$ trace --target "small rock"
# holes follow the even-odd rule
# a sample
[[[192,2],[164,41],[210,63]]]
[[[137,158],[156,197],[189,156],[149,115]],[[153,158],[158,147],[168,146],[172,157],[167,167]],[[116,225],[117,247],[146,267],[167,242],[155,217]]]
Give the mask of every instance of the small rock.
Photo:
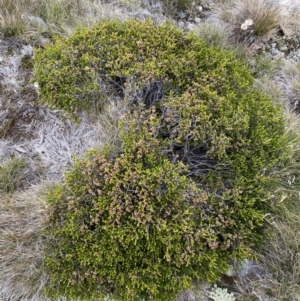
[[[274,49],[276,48],[276,43],[271,43],[271,48]]]
[[[20,50],[22,51],[20,51],[23,56],[32,56],[33,54],[33,48],[29,45],[23,45],[22,49]]]
[[[44,46],[49,43],[51,43],[51,39],[49,38],[44,37],[40,37],[39,42],[40,40],[40,43]]]
[[[281,46],[279,50],[284,52],[285,51],[289,50],[288,49],[288,47],[286,46],[282,46],[282,48]]]
[[[279,59],[284,57],[285,55],[285,53],[277,50],[277,52],[275,56],[275,59]]]
[[[293,50],[291,51],[290,52],[287,56],[287,59],[292,59],[296,54],[297,53]]]
[[[187,17],[186,13],[185,13],[182,11],[181,10],[178,14],[179,18],[181,19],[185,19]]]
[[[28,18],[30,22],[38,27],[42,33],[48,32],[48,27],[46,23],[40,18],[35,16],[29,16]]]
[[[280,24],[280,28],[281,28],[285,36],[291,36],[295,34],[295,26],[292,24],[286,24],[282,23],[284,24]]]
[[[277,50],[274,46],[274,49],[272,46],[271,53],[273,55],[277,55],[278,51],[278,48]]]
[[[186,24],[186,29],[189,30],[194,30],[195,29],[195,25],[189,22]]]
[[[243,277],[247,275],[251,270],[255,264],[255,262],[250,260],[245,259],[237,262],[234,262],[229,268],[225,274],[227,276],[232,277],[236,276]]]
[[[201,6],[197,6],[196,9],[198,12],[202,12],[203,11],[203,7]]]
[[[195,23],[200,23],[201,21],[201,19],[197,17],[194,18]]]
[[[140,21],[144,21],[148,18],[151,18],[152,17],[151,13],[147,10],[142,10],[140,11],[139,11],[135,13],[134,14],[134,18],[140,20]]]
[[[178,24],[178,25],[180,28],[184,28],[184,22],[183,21],[179,21]]]

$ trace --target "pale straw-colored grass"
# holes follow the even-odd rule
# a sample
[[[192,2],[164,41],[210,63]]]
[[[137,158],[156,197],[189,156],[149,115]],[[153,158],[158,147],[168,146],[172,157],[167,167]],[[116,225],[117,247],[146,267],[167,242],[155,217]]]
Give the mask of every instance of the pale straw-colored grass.
[[[5,0],[0,1],[0,31],[7,36],[18,36],[36,38],[41,34],[61,34],[68,35],[78,26],[90,26],[102,20],[113,19],[124,20],[128,18],[127,7],[122,7],[118,6],[113,3],[109,3],[99,0],[91,1],[93,0],[50,0],[17,0],[15,1]],[[39,18],[41,20],[37,21],[31,17]]]
[[[23,192],[19,192],[12,196],[9,196],[1,194],[0,209],[0,248],[1,252],[0,261],[0,295],[2,295],[4,300],[43,300],[43,288],[47,280],[47,276],[43,270],[45,248],[47,239],[43,234],[44,227],[43,222],[45,218],[46,206],[42,196],[48,188],[46,183],[31,188]]]

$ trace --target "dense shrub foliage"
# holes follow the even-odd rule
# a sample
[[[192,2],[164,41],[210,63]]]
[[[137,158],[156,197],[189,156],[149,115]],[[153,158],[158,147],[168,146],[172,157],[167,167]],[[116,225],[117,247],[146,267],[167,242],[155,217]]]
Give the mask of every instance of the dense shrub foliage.
[[[74,298],[79,296],[87,299],[106,296],[111,294],[119,300],[137,300],[143,296],[147,300],[172,300],[180,290],[189,287],[193,278],[216,279],[219,272],[225,269],[230,252],[224,248],[216,253],[218,237],[217,231],[210,227],[214,222],[214,217],[207,214],[205,209],[209,196],[201,187],[197,187],[193,181],[184,176],[185,166],[180,162],[173,164],[158,151],[157,141],[146,135],[137,136],[125,135],[124,151],[116,158],[111,156],[111,151],[107,148],[100,152],[93,151],[83,160],[77,161],[74,167],[65,177],[66,185],[58,188],[50,197],[50,221],[52,225],[51,233],[55,238],[55,252],[46,260],[53,274],[53,294],[66,294]]]
[[[283,120],[281,111],[264,95],[252,90],[253,79],[246,67],[231,54],[208,46],[191,33],[187,35],[169,25],[156,27],[150,22],[129,21],[125,23],[104,22],[90,29],[80,29],[68,40],[59,40],[52,46],[35,56],[35,72],[43,99],[56,107],[72,112],[88,108],[97,101],[102,86],[116,94],[127,103],[128,110],[120,122],[122,147],[117,150],[108,144],[100,150],[90,151],[84,159],[78,160],[65,175],[65,181],[49,195],[49,221],[48,235],[52,236],[53,253],[47,255],[46,262],[51,278],[47,293],[52,297],[63,296],[82,299],[104,298],[109,295],[118,300],[172,300],[176,293],[190,285],[193,279],[216,280],[226,269],[231,259],[248,258],[252,256],[251,249],[260,245],[264,238],[264,217],[271,209],[271,202],[277,197],[269,194],[271,182],[269,172],[280,160],[283,150],[282,144]]]
[[[72,36],[66,40],[57,39],[55,44],[42,51],[38,51],[35,55],[35,78],[39,85],[42,99],[55,108],[63,109],[71,113],[84,109],[88,109],[96,102],[100,102],[100,107],[106,98],[101,97],[103,90],[122,93],[126,85],[135,83],[138,95],[148,95],[150,90],[158,90],[159,86],[164,93],[157,93],[157,97],[169,96],[170,91],[179,95],[194,82],[219,94],[225,96],[231,93],[240,94],[243,88],[251,83],[252,79],[245,66],[229,53],[222,52],[214,48],[210,48],[193,34],[186,35],[181,31],[170,25],[154,26],[151,22],[143,23],[135,21],[129,21],[124,24],[117,22],[103,22],[91,29],[80,29]]]

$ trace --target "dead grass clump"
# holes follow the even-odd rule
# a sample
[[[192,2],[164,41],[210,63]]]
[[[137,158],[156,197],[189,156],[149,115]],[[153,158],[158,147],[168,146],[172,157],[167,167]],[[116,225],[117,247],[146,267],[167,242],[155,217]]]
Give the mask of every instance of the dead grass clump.
[[[210,21],[199,23],[196,28],[195,31],[198,37],[207,42],[208,45],[220,48],[221,49],[228,50],[234,52],[237,57],[243,59],[247,59],[249,55],[249,50],[245,46],[240,43],[236,43],[231,40],[228,32],[225,26],[215,21],[208,20]]]
[[[37,32],[42,31],[48,30],[49,34],[67,34],[74,29],[77,25],[90,25],[94,20],[93,15],[99,13],[99,8],[103,9],[104,8],[100,1],[86,1],[80,0],[76,1],[68,0],[55,0],[51,1],[43,0],[31,0],[31,8],[27,9],[29,18],[32,20],[32,25],[34,25]],[[93,10],[93,14],[89,13]],[[27,1],[29,0],[22,0]]]
[[[233,0],[229,1],[226,1],[217,6],[214,12],[219,21],[225,24],[226,27],[230,34],[230,38],[234,41],[250,46],[254,49],[260,47],[261,42],[270,38],[276,31],[280,22],[280,10],[278,6],[274,4],[274,2],[266,0]]]
[[[118,144],[118,131],[117,116],[127,109],[122,105],[118,106],[112,102],[102,113],[94,116],[81,116],[80,120],[81,124],[75,124],[71,121],[63,117],[61,112],[50,110],[44,107],[32,111],[33,116],[29,115],[31,122],[28,122],[22,117],[23,123],[16,122],[4,139],[0,140],[0,161],[11,156],[21,156],[27,160],[30,164],[30,168],[47,180],[60,179],[64,170],[71,165],[74,157],[81,157],[87,149],[94,148],[103,143],[108,143],[112,145]]]
[[[275,61],[268,55],[264,53],[262,53],[254,56],[250,57],[246,60],[246,62],[250,69],[252,74],[255,78],[257,80],[263,78],[265,75],[269,78],[273,78],[278,71],[280,65],[280,61]]]
[[[299,300],[300,296],[300,252],[299,254],[300,246],[300,205],[298,201],[298,204],[287,204],[283,209],[282,217],[273,222],[274,231],[274,235],[267,245],[265,255],[265,263],[277,284],[272,292],[282,300]]]
[[[283,1],[282,12],[283,17],[281,21],[281,27],[285,35],[288,36],[299,35],[300,33],[300,6],[298,1]]]
[[[25,13],[26,7],[24,7],[22,1],[18,1],[2,0],[0,3],[0,31],[6,36],[20,36],[24,34],[28,25],[28,21]]]
[[[299,252],[300,248],[300,208],[299,204],[288,205],[281,208],[281,216],[275,218],[270,227],[273,233],[272,237],[266,244],[263,252],[260,256],[260,263],[258,267],[252,271],[251,277],[237,280],[235,288],[238,292],[238,296],[237,300],[243,301],[248,300],[281,301],[300,301],[300,256]]]
[[[287,102],[287,106],[289,110],[294,111],[298,114],[300,114],[300,62],[296,63],[295,61],[288,60],[284,60],[284,63],[282,67],[275,77],[274,80],[276,85],[280,86],[282,91],[283,95]]]
[[[21,36],[29,38],[37,38],[42,34],[52,35],[57,34],[69,35],[78,26],[90,26],[102,20],[113,19],[123,20],[129,17],[129,13],[126,7],[122,9],[115,5],[98,0],[79,0],[75,1],[71,0],[18,0],[14,1],[4,0],[0,2],[0,30],[6,36]]]
[[[256,88],[269,95],[275,103],[282,105],[287,111],[289,110],[287,104],[287,102],[283,94],[283,92],[280,86],[271,78],[267,75],[266,75],[261,78],[257,80],[256,79],[255,86]]]
[[[46,206],[43,200],[43,196],[48,190],[50,184],[40,184],[39,186],[33,187],[23,192],[10,196],[1,194],[0,201],[0,248],[1,252],[0,261],[0,295],[4,296],[4,300],[43,300],[43,287],[47,281],[47,277],[43,270],[44,256],[47,251],[45,246],[47,239],[43,234],[45,227],[44,223]]]
[[[232,47],[232,44],[230,44],[228,34],[225,29],[225,28],[216,22],[212,23],[213,22],[207,23],[209,22],[202,22],[197,25],[197,26],[195,30],[198,37],[204,40],[211,46],[219,47],[219,48],[223,49],[227,49]]]
[[[256,86],[265,92],[270,95],[275,102],[280,103],[285,107],[286,111],[295,112],[296,114],[300,114],[300,63],[294,62],[296,61],[283,59],[277,61],[275,70],[268,72],[263,76],[256,79]]]

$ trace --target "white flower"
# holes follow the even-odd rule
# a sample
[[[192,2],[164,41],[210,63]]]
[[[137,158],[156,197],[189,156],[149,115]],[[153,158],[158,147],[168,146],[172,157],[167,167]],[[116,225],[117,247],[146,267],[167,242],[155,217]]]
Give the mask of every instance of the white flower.
[[[241,26],[242,31],[243,30],[247,30],[248,27],[246,23],[243,23]]]
[[[209,297],[215,301],[234,301],[236,300],[233,294],[232,293],[228,293],[227,289],[223,289],[218,287],[215,285],[214,286],[211,290],[209,294]]]
[[[253,24],[253,20],[252,19],[248,19],[243,23],[246,24],[248,26],[254,25]]]

